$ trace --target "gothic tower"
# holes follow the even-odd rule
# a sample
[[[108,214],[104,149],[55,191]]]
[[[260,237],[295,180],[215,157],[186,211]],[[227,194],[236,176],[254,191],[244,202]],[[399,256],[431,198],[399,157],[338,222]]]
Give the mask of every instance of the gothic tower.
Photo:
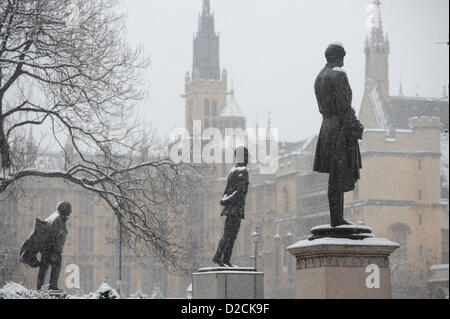
[[[383,28],[381,12],[381,4],[380,0],[373,0],[373,14],[371,22],[371,30],[370,34],[366,39],[365,45],[366,63],[366,70],[365,87],[366,93],[370,92],[376,87],[380,95],[385,98],[389,97],[389,59],[390,47],[387,33],[385,37],[383,32]]]
[[[209,0],[203,0],[203,8],[199,20],[198,31],[194,38],[193,49],[193,69],[191,74],[187,71],[185,79],[185,126],[192,137],[193,133],[193,127],[194,121],[200,121],[202,126],[202,133],[206,128],[213,127],[218,127],[220,115],[225,107],[227,100],[227,74],[226,70],[220,71],[219,44],[219,36],[215,30],[215,20],[214,15],[211,11]]]
[[[374,0],[372,4],[373,9],[370,22],[371,26],[370,34],[366,37],[365,46],[366,64],[365,87],[364,95],[362,105],[360,111],[359,116],[366,128],[378,128],[388,130],[388,134],[393,133],[389,131],[390,124],[384,115],[389,104],[390,97],[389,92],[389,61],[390,45],[387,35],[384,34],[381,13],[381,5],[380,0]]]

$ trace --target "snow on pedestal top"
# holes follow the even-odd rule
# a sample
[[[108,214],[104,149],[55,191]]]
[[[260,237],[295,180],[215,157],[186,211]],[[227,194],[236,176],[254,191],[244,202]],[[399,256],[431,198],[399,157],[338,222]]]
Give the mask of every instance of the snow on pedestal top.
[[[356,240],[341,238],[320,238],[322,239],[317,239],[313,241],[305,240],[300,241],[286,248],[290,250],[298,248],[303,248],[317,246],[374,246],[395,247],[399,247],[399,244],[393,242],[387,239],[383,238],[369,238],[362,240]]]

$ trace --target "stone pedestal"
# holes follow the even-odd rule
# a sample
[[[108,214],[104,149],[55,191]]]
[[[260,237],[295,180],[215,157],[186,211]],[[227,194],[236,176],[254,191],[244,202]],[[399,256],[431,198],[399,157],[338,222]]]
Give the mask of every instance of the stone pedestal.
[[[256,272],[253,268],[204,268],[193,274],[193,288],[192,286],[193,299],[264,299],[264,274],[260,272]]]
[[[287,248],[290,253],[296,257],[295,298],[300,299],[392,299],[391,284],[391,271],[389,265],[389,256],[400,246],[386,239],[376,238],[367,238],[360,240],[356,240],[341,238],[322,238],[314,240],[307,240],[301,241]]]

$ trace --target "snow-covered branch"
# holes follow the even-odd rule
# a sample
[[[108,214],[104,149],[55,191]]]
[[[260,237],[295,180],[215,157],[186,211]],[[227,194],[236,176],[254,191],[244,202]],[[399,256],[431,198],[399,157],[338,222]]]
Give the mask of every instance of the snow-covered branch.
[[[66,9],[72,0],[0,0],[0,193],[26,178],[48,179],[53,178],[63,179],[98,195],[110,207],[123,227],[125,236],[137,250],[151,252],[167,264],[177,264],[178,257],[183,253],[183,244],[178,240],[174,230],[181,217],[191,183],[183,172],[185,168],[175,164],[161,155],[167,145],[155,138],[154,131],[140,121],[136,112],[136,104],[147,96],[147,86],[143,80],[143,71],[149,66],[149,59],[144,56],[141,49],[130,48],[125,39],[124,18],[117,13],[117,0],[78,0],[79,14],[78,27],[66,26]],[[63,154],[65,166],[58,170],[44,170],[35,165],[47,150]],[[37,126],[43,133],[43,138],[36,143],[30,135],[31,128]],[[41,149],[42,144],[49,145],[47,149]]]

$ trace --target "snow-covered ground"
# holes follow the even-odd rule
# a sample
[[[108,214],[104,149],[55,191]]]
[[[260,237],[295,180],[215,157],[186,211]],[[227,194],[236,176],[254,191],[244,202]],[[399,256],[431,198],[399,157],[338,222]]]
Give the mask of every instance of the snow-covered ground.
[[[44,289],[40,291],[35,291],[29,290],[21,285],[16,283],[11,282],[5,285],[0,291],[0,299],[119,299],[120,297],[116,290],[110,287],[107,283],[103,283],[96,292],[90,293],[89,295],[79,296],[74,296],[64,293],[62,295],[58,295],[52,294],[50,290]]]

